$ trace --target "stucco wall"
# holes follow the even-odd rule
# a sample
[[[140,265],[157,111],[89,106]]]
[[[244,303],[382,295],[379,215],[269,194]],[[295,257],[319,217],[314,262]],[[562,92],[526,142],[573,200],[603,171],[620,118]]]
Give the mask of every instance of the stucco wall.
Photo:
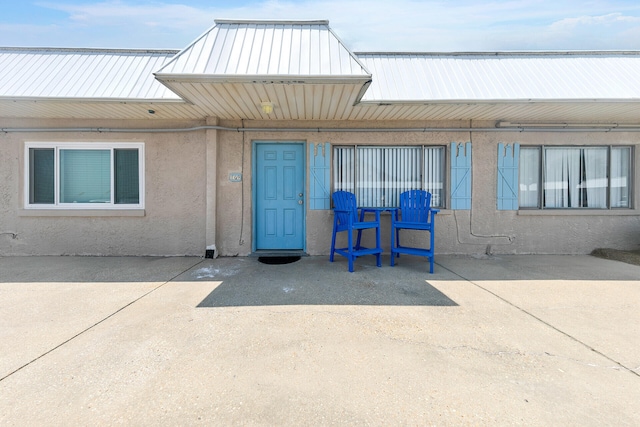
[[[0,192],[3,196],[0,200],[0,233],[16,233],[16,239],[9,234],[0,235],[0,255],[60,255],[64,254],[103,255],[204,255],[205,203],[205,165],[204,144],[205,131],[184,133],[9,133],[0,135]],[[84,216],[68,216],[74,212],[48,212],[37,216],[22,209],[24,141],[74,141],[145,142],[145,208],[142,216],[122,216],[103,211],[89,212]],[[13,120],[1,122],[3,127],[115,127],[126,128],[188,126],[202,123],[192,123],[137,121],[47,121]]]
[[[640,133],[566,132],[383,132],[211,131],[164,133],[0,133],[0,232],[17,234],[0,234],[0,255],[73,254],[118,255],[205,255],[206,235],[214,236],[218,254],[222,256],[245,256],[252,253],[253,232],[252,163],[253,141],[298,141],[306,143],[377,145],[444,145],[448,148],[451,142],[471,142],[473,147],[472,210],[443,210],[436,218],[436,253],[482,254],[488,251],[497,254],[570,254],[587,253],[597,247],[640,249],[640,213],[638,209],[627,210],[497,211],[496,206],[497,144],[518,142],[523,145],[633,145],[636,170],[633,187],[634,206],[640,206],[640,175],[636,172],[640,162]],[[24,141],[132,141],[145,143],[146,204],[143,216],[69,216],[62,212],[55,215],[32,216],[23,210],[22,192]],[[204,124],[199,122],[125,121],[62,121],[0,120],[0,127],[185,127]],[[306,210],[306,251],[313,255],[326,255],[329,251],[333,218],[331,210]],[[277,124],[282,128],[319,127],[468,127],[468,122],[443,123],[286,122]],[[233,127],[270,127],[272,122],[241,122],[229,121],[218,125]],[[383,217],[383,246],[389,250],[389,217]],[[215,191],[207,193],[206,182],[215,172]],[[229,173],[242,173],[242,182],[230,182]],[[473,127],[493,127],[494,123],[474,123]],[[207,194],[215,194],[215,201],[210,200],[207,214]],[[217,159],[217,165],[207,165],[207,158]],[[307,197],[310,178],[307,170]]]
[[[497,144],[501,142],[540,145],[631,145],[635,147],[635,166],[640,165],[640,133],[569,132],[466,132],[285,132],[219,132],[219,146],[218,203],[223,209],[218,210],[218,244],[221,255],[247,255],[251,253],[252,229],[251,157],[253,141],[299,141],[310,143],[377,145],[404,145],[419,144],[448,146],[451,142],[471,142],[473,147],[472,210],[442,210],[436,221],[436,253],[481,254],[488,252],[499,254],[575,254],[588,253],[596,247],[611,247],[625,249],[640,249],[640,213],[639,209],[627,210],[499,211],[496,207]],[[307,253],[314,255],[327,255],[329,250],[333,217],[331,211],[307,210]],[[409,127],[424,127],[426,123],[311,123],[289,122],[280,124],[283,128],[302,127]],[[633,189],[634,207],[640,205],[640,183],[636,172]],[[389,250],[389,220],[383,217],[383,246]],[[228,182],[228,173],[243,171],[244,184]],[[428,123],[432,126],[447,127],[469,126],[469,122],[445,123]],[[270,123],[245,123],[244,127],[269,127]],[[473,123],[473,127],[493,127],[495,122],[485,123]],[[240,122],[220,123],[229,126],[244,126]]]

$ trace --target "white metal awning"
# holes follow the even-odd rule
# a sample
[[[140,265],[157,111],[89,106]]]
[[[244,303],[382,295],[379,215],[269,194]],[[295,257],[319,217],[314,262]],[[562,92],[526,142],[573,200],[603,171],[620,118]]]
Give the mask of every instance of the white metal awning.
[[[190,103],[201,106],[219,118],[276,119],[304,119],[308,120],[347,119],[352,106],[358,102],[371,81],[371,75],[358,59],[346,48],[329,27],[327,21],[236,21],[216,20],[216,24],[155,74],[157,79]],[[274,106],[273,113],[267,114],[261,110],[262,102],[271,102]]]

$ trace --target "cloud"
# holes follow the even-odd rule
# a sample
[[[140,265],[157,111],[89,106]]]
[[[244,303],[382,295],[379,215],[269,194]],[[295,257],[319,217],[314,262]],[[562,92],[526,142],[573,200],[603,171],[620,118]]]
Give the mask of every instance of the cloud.
[[[70,25],[89,25],[98,27],[115,25],[132,24],[139,26],[162,26],[168,28],[176,28],[183,29],[191,24],[201,25],[206,22],[208,27],[213,25],[214,13],[205,9],[180,4],[166,3],[131,4],[125,1],[118,0],[93,3],[76,4],[68,3],[41,3],[42,6],[67,13]]]
[[[570,49],[640,49],[640,38],[636,36],[640,31],[640,17],[626,15],[617,12],[601,15],[583,15],[575,17],[568,17],[554,22],[545,29],[546,36],[557,40],[568,45]]]
[[[331,27],[350,49],[357,51],[462,51],[596,49],[640,49],[640,38],[628,36],[638,34],[640,25],[640,5],[620,0],[604,3],[573,0],[561,2],[546,0],[498,0],[482,3],[473,0],[449,1],[394,0],[392,8],[387,0],[244,0],[228,1],[233,6],[220,6],[220,2],[175,0],[153,1],[114,0],[78,3],[63,0],[39,5],[66,14],[66,19],[29,35],[23,33],[21,37],[32,40],[38,37],[52,43],[66,46],[171,48],[182,49],[211,26],[216,18],[247,19],[329,19]],[[0,29],[0,40],[15,37]]]
[[[625,25],[640,25],[640,17],[632,16],[626,16],[621,13],[611,13],[606,15],[596,16],[588,16],[588,15],[570,18],[565,18],[553,23],[550,27],[553,30],[574,30],[580,27],[587,27],[610,26],[622,24]]]

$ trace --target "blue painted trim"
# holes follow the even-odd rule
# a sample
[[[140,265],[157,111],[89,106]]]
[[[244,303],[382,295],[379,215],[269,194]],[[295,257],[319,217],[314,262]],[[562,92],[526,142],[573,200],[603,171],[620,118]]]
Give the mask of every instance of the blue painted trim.
[[[318,144],[309,143],[309,176],[310,180],[309,191],[309,210],[326,210],[330,209],[330,199],[331,195],[330,188],[331,182],[330,178],[331,162],[331,150],[330,143],[316,143]]]
[[[497,180],[497,210],[519,210],[518,202],[519,162],[519,151],[520,147],[518,143],[510,144],[498,143],[498,154],[497,163],[498,167]]]
[[[451,192],[451,209],[458,210],[470,210],[471,206],[472,178],[471,174],[472,162],[472,146],[470,142],[460,143],[452,142],[450,146],[451,148],[451,168],[450,172]]]

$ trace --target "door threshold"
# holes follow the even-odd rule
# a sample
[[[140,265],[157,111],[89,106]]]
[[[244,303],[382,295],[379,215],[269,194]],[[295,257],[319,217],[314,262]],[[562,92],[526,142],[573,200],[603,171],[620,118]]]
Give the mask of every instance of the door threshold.
[[[287,257],[294,256],[305,257],[309,255],[306,252],[302,250],[257,250],[250,254],[251,257]]]

